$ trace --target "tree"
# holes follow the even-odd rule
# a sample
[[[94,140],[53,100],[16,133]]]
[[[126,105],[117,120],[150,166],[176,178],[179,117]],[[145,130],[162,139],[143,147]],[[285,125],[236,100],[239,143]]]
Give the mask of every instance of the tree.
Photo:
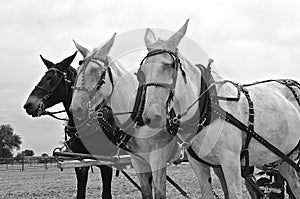
[[[4,124],[0,125],[0,158],[10,158],[13,156],[12,151],[16,149],[20,149],[21,142],[22,144],[21,138],[19,135],[15,134],[13,128],[8,124]]]
[[[49,155],[46,153],[44,153],[40,156],[44,157],[48,157]]]
[[[24,153],[17,153],[15,157],[15,160],[19,162],[22,158],[23,160],[25,155]]]
[[[32,150],[27,149],[21,152],[24,153],[25,156],[33,156],[34,155],[34,151]]]

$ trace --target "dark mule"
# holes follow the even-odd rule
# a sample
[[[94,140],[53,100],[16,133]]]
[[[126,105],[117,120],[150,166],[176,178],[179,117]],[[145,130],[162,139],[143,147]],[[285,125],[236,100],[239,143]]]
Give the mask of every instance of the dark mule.
[[[66,128],[66,132],[70,138],[66,143],[72,152],[79,153],[89,153],[85,146],[83,144],[81,140],[75,136],[76,131],[72,115],[69,109],[71,103],[73,91],[72,88],[77,74],[75,69],[70,66],[76,55],[76,52],[73,55],[56,64],[52,63],[52,62],[45,59],[41,56],[41,58],[45,65],[47,66],[48,70],[37,85],[33,90],[29,96],[24,106],[24,108],[28,114],[34,117],[40,116],[46,113],[46,109],[55,105],[62,102],[67,114],[69,119],[68,126]],[[75,168],[76,175],[77,179],[77,199],[84,199],[85,197],[88,174],[89,167],[83,167],[81,168]],[[102,166],[97,166],[100,168],[101,172],[103,186],[102,197],[104,199],[112,199],[111,192],[112,168],[107,166]]]

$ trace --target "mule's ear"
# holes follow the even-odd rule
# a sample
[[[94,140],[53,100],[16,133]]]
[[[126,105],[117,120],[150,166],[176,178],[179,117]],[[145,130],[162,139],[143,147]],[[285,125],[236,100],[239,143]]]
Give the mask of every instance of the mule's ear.
[[[116,34],[115,32],[111,39],[104,44],[100,49],[101,50],[98,50],[97,54],[99,57],[103,57],[103,58],[107,56],[110,50],[113,45],[115,38]]]
[[[91,52],[89,50],[84,47],[80,45],[74,40],[73,41],[74,43],[79,52],[82,54],[83,58],[84,58]]]
[[[156,40],[156,38],[154,32],[149,28],[147,28],[146,31],[144,38],[145,43],[147,48],[149,49],[152,43],[153,44]]]
[[[42,57],[44,56],[40,55],[41,58],[43,62],[46,66],[48,69],[52,68],[56,65],[54,64],[50,61],[49,61]]]
[[[76,56],[77,52],[77,50],[74,54],[66,58],[58,64],[60,65],[58,66],[65,68],[69,67],[73,61]]]
[[[187,26],[188,26],[189,19],[187,19],[184,25],[174,34],[167,40],[167,44],[169,48],[174,49],[176,49],[179,44],[181,40],[184,36],[187,30]]]

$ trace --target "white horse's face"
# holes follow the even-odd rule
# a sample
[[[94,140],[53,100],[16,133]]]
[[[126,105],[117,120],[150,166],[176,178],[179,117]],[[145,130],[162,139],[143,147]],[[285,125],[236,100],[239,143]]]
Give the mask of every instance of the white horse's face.
[[[72,110],[74,115],[79,119],[86,118],[90,112],[95,111],[96,107],[109,97],[113,91],[113,86],[109,76],[108,67],[104,65],[104,63],[99,60],[94,60],[86,63],[86,67],[84,64],[79,67],[80,74],[77,76],[77,80],[74,89],[72,105]]]
[[[177,74],[179,69],[177,63],[176,56],[177,47],[180,41],[183,37],[186,31],[187,27],[187,21],[182,28],[167,40],[156,40],[153,32],[149,29],[147,29],[145,37],[145,42],[150,54],[147,55],[140,68],[140,74],[138,74],[138,78],[144,78],[143,80],[146,85],[146,95],[144,111],[142,116],[145,123],[151,128],[159,128],[164,127],[166,123],[167,111],[167,104],[171,95],[171,91],[175,90],[178,75]],[[150,52],[154,52],[157,50],[166,50],[166,52],[161,52],[157,54],[153,54]]]
[[[71,110],[73,114],[76,119],[81,120],[86,119],[89,115],[91,113],[95,111],[96,107],[102,103],[110,97],[113,91],[113,83],[112,76],[108,61],[107,55],[113,43],[114,35],[112,39],[105,44],[102,48],[96,49],[91,53],[86,49],[82,47],[75,43],[77,48],[82,54],[84,58],[82,65],[77,69],[78,74],[75,81],[73,96],[71,104]]]
[[[176,80],[174,76],[177,72],[174,68],[174,61],[170,55],[165,53],[162,53],[146,58],[140,69],[145,79],[144,78],[145,83],[155,83],[163,85],[170,85],[175,84]],[[170,94],[170,90],[168,87],[152,86],[147,87],[146,96],[145,106],[143,115],[143,119],[149,127],[157,128],[165,126],[166,110],[166,105],[168,98]]]

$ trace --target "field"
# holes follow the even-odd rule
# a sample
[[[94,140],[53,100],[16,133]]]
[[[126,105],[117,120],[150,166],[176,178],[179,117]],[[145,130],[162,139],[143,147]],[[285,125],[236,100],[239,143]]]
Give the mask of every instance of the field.
[[[0,198],[4,199],[51,199],[55,198],[60,199],[71,199],[75,198],[76,188],[76,181],[74,169],[66,169],[62,171],[54,167],[51,167],[46,170],[42,168],[30,169],[26,169],[22,172],[19,170],[0,170]],[[168,167],[168,175],[176,181],[188,194],[192,198],[199,198],[198,182],[189,165],[183,165],[171,166]],[[113,198],[118,199],[130,199],[141,198],[140,192],[126,179],[124,175],[120,173],[119,177],[114,176],[113,180],[112,189]],[[94,173],[89,172],[89,178],[87,188],[87,199],[101,198],[101,190],[102,188],[99,169],[94,167]],[[178,199],[182,199],[184,198],[173,186],[168,183],[167,186],[167,198]],[[213,188],[222,199],[223,197],[218,180],[213,176]],[[138,182],[137,178],[134,174],[132,169],[126,169],[130,176],[134,178]],[[244,198],[249,198],[244,189]]]

